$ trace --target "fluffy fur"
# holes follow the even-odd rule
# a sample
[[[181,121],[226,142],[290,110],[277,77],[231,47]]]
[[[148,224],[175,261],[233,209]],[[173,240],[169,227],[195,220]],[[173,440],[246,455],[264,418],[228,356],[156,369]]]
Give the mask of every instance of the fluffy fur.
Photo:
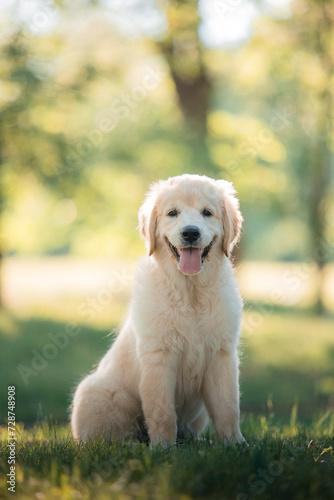
[[[96,371],[85,378],[78,386],[74,396],[71,422],[74,437],[83,440],[101,435],[120,439],[131,436],[144,440],[149,438],[152,444],[160,443],[164,445],[175,442],[176,438],[187,433],[199,434],[211,418],[219,438],[240,442],[244,440],[239,428],[239,401],[237,344],[241,324],[242,302],[229,258],[231,250],[239,237],[242,219],[233,187],[229,182],[196,175],[183,175],[153,184],[139,212],[139,231],[146,241],[149,255],[140,261],[128,315],[117,339],[101,361]],[[190,225],[199,229],[200,237],[194,247],[209,251],[198,274],[183,274],[179,269],[178,259],[171,245],[180,253],[185,244],[182,235],[183,228]]]

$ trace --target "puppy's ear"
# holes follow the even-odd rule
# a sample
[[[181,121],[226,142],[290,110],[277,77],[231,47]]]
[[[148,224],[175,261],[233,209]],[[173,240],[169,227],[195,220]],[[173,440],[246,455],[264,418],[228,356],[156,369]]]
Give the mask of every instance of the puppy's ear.
[[[144,202],[139,210],[138,217],[139,224],[138,225],[139,231],[141,235],[145,240],[149,255],[150,256],[154,253],[156,246],[156,240],[157,218],[156,206],[155,201],[155,192],[150,192],[147,196]]]
[[[239,207],[239,202],[235,195],[236,191],[234,188],[232,183],[225,180],[218,180],[217,183],[222,196],[222,213],[223,235],[223,239],[222,241],[224,254],[229,258],[232,250],[239,238],[243,219]]]

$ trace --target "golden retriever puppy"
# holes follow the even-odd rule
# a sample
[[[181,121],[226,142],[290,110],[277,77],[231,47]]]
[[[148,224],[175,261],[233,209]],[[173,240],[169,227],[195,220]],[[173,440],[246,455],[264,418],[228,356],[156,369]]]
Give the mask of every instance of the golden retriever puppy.
[[[74,395],[72,415],[72,428],[74,437],[84,440],[102,435],[119,439],[132,436],[164,445],[175,442],[176,438],[189,433],[197,435],[204,429],[210,418],[219,438],[237,442],[245,441],[239,429],[238,342],[242,312],[242,302],[229,258],[232,248],[239,238],[242,218],[232,184],[223,180],[216,181],[205,176],[186,174],[153,184],[139,212],[139,229],[147,244],[148,254],[139,264],[128,316],[115,342],[101,361],[96,371],[85,378],[79,385]]]

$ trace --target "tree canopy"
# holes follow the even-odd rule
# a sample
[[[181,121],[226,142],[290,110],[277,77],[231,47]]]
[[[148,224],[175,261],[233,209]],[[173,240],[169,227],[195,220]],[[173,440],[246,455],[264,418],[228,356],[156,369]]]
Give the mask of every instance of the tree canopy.
[[[187,172],[231,179],[238,191],[245,219],[242,253],[248,259],[283,260],[315,259],[319,266],[332,259],[334,207],[332,192],[333,181],[334,57],[334,1],[299,1],[253,3],[253,22],[238,40],[223,39],[218,27],[228,30],[248,2],[231,0],[204,2],[136,0],[126,2],[102,1],[90,2],[36,2],[28,11],[9,1],[2,7],[0,49],[0,158],[2,174],[2,226],[3,248],[6,253],[43,254],[71,252],[83,256],[136,256],[144,250],[136,232],[136,213],[150,182],[158,179]],[[205,30],[212,30],[215,19],[217,44],[204,37]]]

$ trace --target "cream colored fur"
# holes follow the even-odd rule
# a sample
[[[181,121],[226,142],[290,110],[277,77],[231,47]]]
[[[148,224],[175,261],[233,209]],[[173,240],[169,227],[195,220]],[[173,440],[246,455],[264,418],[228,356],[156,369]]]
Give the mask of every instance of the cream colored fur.
[[[244,441],[239,428],[239,401],[237,344],[241,324],[242,302],[229,258],[233,246],[239,238],[242,220],[232,184],[222,180],[216,181],[205,176],[183,175],[154,183],[139,212],[139,229],[147,243],[149,255],[140,261],[128,316],[115,342],[101,361],[96,371],[85,378],[79,385],[74,395],[72,415],[72,428],[74,437],[83,440],[101,435],[120,439],[133,436],[144,440],[146,431],[152,444],[160,443],[164,445],[175,442],[177,436],[188,433],[199,434],[211,419],[219,438],[237,442]],[[201,232],[201,246],[203,250],[213,239],[213,244],[200,273],[195,275],[185,275],[178,268],[178,263],[169,246],[166,238],[177,248],[181,247],[180,232],[188,224],[197,226]],[[204,217],[203,209],[211,210],[212,216]],[[179,212],[175,218],[167,214],[175,209]]]

